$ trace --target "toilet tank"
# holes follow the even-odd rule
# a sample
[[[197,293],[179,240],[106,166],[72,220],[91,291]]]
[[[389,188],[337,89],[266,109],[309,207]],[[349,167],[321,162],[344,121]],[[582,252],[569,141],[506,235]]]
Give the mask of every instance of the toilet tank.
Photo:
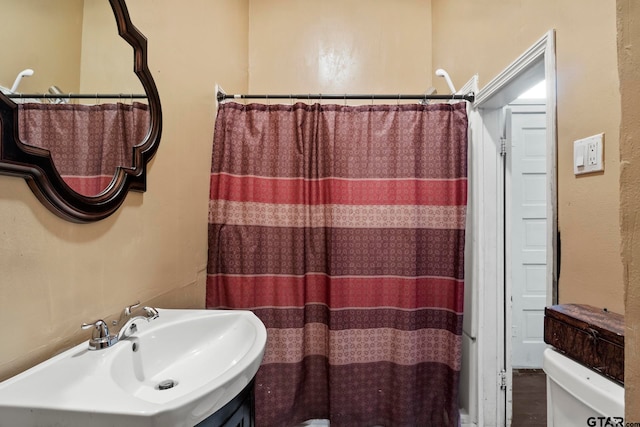
[[[549,347],[544,353],[543,362],[543,368],[547,376],[547,427],[624,426],[624,387],[572,360]]]

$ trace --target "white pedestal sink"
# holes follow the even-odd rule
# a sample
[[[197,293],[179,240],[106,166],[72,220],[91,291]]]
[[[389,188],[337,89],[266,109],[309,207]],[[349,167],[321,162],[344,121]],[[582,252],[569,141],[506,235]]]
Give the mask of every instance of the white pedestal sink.
[[[174,310],[158,309],[159,317],[151,322],[137,321],[138,331],[130,337],[106,349],[89,351],[86,342],[52,358],[0,384],[0,427],[41,426],[129,426],[193,426],[220,409],[248,385],[256,373],[263,357],[266,341],[266,329],[260,320],[250,311],[222,310]]]

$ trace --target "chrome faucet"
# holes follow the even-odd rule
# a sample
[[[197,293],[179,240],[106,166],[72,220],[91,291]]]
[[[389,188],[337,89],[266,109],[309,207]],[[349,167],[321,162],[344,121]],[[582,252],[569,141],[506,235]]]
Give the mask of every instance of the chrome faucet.
[[[113,322],[113,326],[121,325],[118,334],[116,335],[118,340],[124,339],[130,336],[137,331],[137,326],[135,322],[138,320],[145,320],[148,322],[159,317],[158,311],[155,308],[146,306],[141,308],[140,310],[136,310],[140,305],[139,301],[134,304],[125,308],[118,321]],[[138,312],[141,314],[134,315]]]
[[[137,326],[135,322],[142,319],[150,321],[160,316],[156,308],[143,306],[140,310],[136,310],[141,304],[138,302],[130,306],[125,307],[118,321],[112,321],[113,326],[121,325],[118,334],[111,334],[107,325],[102,319],[89,324],[85,323],[80,327],[83,329],[93,329],[92,336],[89,342],[89,350],[97,350],[110,347],[114,345],[121,340],[127,338],[137,331]],[[133,315],[137,312],[141,313],[137,315]]]

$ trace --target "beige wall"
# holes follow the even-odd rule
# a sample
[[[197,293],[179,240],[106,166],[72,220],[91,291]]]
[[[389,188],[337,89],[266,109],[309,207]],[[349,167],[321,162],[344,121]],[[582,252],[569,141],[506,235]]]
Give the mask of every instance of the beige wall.
[[[626,422],[640,422],[640,350],[640,330],[638,326],[640,322],[640,246],[634,237],[640,233],[640,140],[640,5],[636,2],[618,0],[618,51],[620,63],[620,73],[622,104],[622,113],[620,147],[620,159],[622,164],[620,190],[621,198],[621,207],[622,251],[626,283],[625,378]]]
[[[563,0],[553,1],[521,0],[515,1],[493,0],[433,0],[434,41],[433,66],[447,69],[456,83],[463,84],[472,74],[479,73],[480,88],[486,84],[550,29],[556,29],[558,149],[558,225],[562,239],[561,274],[559,284],[559,302],[585,303],[624,314],[624,293],[622,264],[620,259],[619,200],[619,142],[620,102],[616,44],[616,9],[614,3],[598,0]],[[573,140],[605,132],[605,174],[575,177],[573,173]],[[443,82],[436,82],[438,89]]]
[[[335,0],[316,1],[308,0],[250,0],[249,87],[251,92],[286,93],[424,93],[432,84],[431,60],[431,0],[353,0],[349,1]]]
[[[80,85],[80,93],[116,93],[120,94],[143,93],[142,85],[133,71],[133,49],[128,43],[118,35],[117,26],[112,9],[108,1],[101,0],[84,0]],[[102,102],[115,102],[112,100],[102,100]],[[96,102],[92,99],[87,102]]]
[[[130,194],[123,205],[112,217],[94,224],[78,225],[59,219],[40,204],[21,178],[0,176],[0,333],[3,343],[0,347],[0,379],[4,379],[63,349],[88,338],[87,332],[79,329],[80,323],[117,315],[124,306],[138,300],[154,303],[161,307],[204,307],[208,185],[214,117],[214,85],[217,80],[240,91],[246,91],[247,73],[247,26],[248,2],[235,0],[193,0],[187,9],[179,2],[167,0],[137,0],[129,3],[132,21],[149,39],[149,63],[161,97],[164,117],[164,129],[160,147],[150,167],[147,192]]]
[[[0,0],[3,22],[0,26],[0,38],[3,42],[2,66],[0,66],[0,86],[10,88],[19,72],[27,68],[34,69],[34,75],[23,79],[18,89],[22,93],[32,92],[41,93],[46,92],[50,86],[57,85],[65,90],[77,92],[79,87],[83,0],[70,0],[63,2],[53,2],[49,0]]]

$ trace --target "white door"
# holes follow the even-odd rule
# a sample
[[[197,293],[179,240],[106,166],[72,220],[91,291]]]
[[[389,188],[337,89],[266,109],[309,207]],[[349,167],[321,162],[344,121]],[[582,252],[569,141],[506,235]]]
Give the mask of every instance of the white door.
[[[547,222],[546,183],[546,121],[544,104],[524,104],[510,105],[511,119],[511,131],[507,138],[507,198],[511,200],[507,205],[506,221],[508,233],[506,274],[507,286],[511,287],[512,307],[511,337],[512,341],[512,368],[542,368],[542,356],[545,346],[543,334],[544,308],[546,304],[547,243],[546,238]]]

